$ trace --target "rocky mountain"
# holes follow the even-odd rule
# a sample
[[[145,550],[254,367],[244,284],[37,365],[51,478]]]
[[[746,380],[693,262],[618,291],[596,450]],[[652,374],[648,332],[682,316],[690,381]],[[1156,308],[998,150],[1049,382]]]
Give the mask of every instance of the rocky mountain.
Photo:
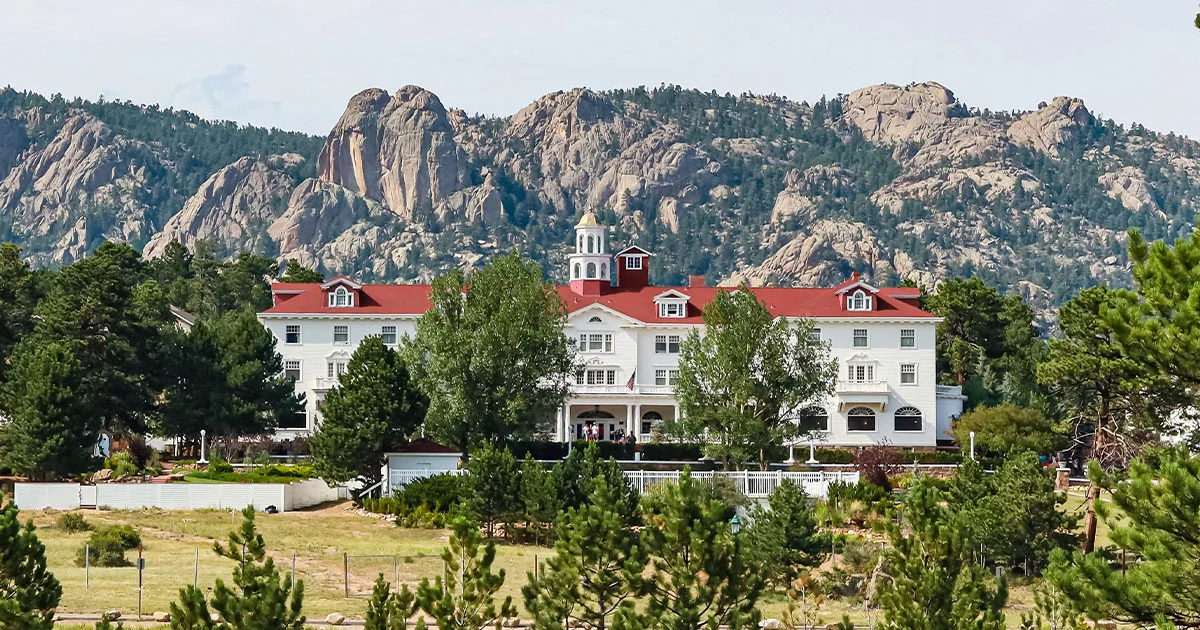
[[[580,88],[546,95],[509,117],[484,117],[445,107],[435,94],[416,86],[359,92],[325,139],[212,122],[157,107],[52,99],[0,90],[0,239],[15,240],[39,264],[70,263],[103,239],[127,240],[154,257],[173,239],[189,245],[207,238],[225,253],[248,249],[368,280],[423,280],[453,265],[473,265],[492,253],[517,249],[542,261],[557,276],[576,216],[591,208],[614,227],[614,243],[636,242],[657,254],[656,281],[669,282],[704,273],[712,282],[807,285],[836,282],[856,269],[881,282],[911,281],[930,286],[948,275],[973,273],[1030,299],[1044,311],[1094,282],[1128,283],[1125,232],[1135,226],[1152,238],[1183,236],[1195,226],[1200,145],[1188,139],[1097,119],[1080,100],[1059,96],[1021,113],[969,108],[939,83],[874,86],[810,104],[776,97],[719,95],[669,86],[598,92]]]

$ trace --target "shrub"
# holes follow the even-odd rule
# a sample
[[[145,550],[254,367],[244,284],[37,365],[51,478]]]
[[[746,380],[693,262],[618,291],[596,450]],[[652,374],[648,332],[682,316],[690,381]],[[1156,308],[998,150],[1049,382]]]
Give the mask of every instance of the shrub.
[[[210,473],[224,474],[222,473],[232,473],[234,469],[232,465],[226,461],[224,457],[218,452],[213,452],[208,464],[207,471]]]
[[[115,477],[139,475],[140,470],[134,459],[133,455],[129,451],[115,452],[105,460],[105,468],[112,470]]]
[[[652,443],[641,444],[642,459],[654,461],[698,461],[702,454],[700,445],[694,444]]]
[[[849,450],[841,449],[817,448],[814,454],[818,462],[825,464],[853,464],[855,457],[854,452]],[[803,452],[797,448],[797,454],[798,456]]]
[[[85,552],[92,566],[109,567],[116,567],[129,566],[129,562],[125,557],[125,552],[138,547],[141,543],[140,535],[129,525],[108,525],[97,528],[93,531],[85,548],[78,550],[76,562],[77,566],[85,566]]]
[[[56,528],[67,533],[74,533],[86,531],[90,531],[92,528],[91,524],[80,514],[71,512],[67,512],[59,515],[56,521]]]
[[[1035,409],[1006,403],[991,407],[979,407],[962,415],[953,425],[954,436],[961,448],[969,448],[969,434],[974,431],[976,448],[981,452],[1005,456],[1022,451],[1028,451],[1040,454],[1048,454],[1065,446],[1067,442],[1054,422]]]
[[[416,480],[404,487],[396,496],[399,501],[411,507],[423,506],[436,511],[447,511],[456,506],[470,502],[474,496],[472,487],[468,479],[461,475],[441,474]]]
[[[891,490],[890,477],[899,470],[899,453],[885,445],[878,445],[868,447],[859,452],[855,459],[855,466],[860,474],[861,478],[886,490]]]

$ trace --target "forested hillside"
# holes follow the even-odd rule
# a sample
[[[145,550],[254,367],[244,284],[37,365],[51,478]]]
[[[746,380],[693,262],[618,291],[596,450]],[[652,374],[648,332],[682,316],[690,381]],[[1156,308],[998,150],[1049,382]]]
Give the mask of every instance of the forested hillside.
[[[1124,234],[1136,226],[1149,238],[1175,238],[1193,230],[1200,162],[1195,141],[1095,118],[1077,98],[1057,97],[1023,113],[971,108],[938,83],[874,86],[808,104],[774,96],[730,95],[666,86],[597,92],[581,89],[545,95],[510,117],[483,117],[447,108],[429,91],[409,85],[393,93],[374,88],[355,95],[324,141],[307,135],[206,121],[182,111],[126,103],[75,101],[0,90],[0,238],[17,242],[36,265],[72,262],[105,239],[128,241],[154,258],[175,239],[190,247],[205,239],[219,256],[247,250],[369,280],[418,281],[455,265],[473,265],[496,252],[519,249],[558,276],[573,222],[587,208],[615,227],[614,244],[636,243],[656,253],[655,280],[674,283],[701,273],[712,282],[799,285],[837,282],[856,269],[881,282],[931,285],[951,275],[975,275],[1026,298],[1042,313],[1095,282],[1129,283]]]

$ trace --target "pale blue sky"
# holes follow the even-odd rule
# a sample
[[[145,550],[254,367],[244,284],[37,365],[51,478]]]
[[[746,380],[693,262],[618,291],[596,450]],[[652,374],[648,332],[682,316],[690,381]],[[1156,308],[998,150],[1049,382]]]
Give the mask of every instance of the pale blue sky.
[[[1081,97],[1094,112],[1120,121],[1200,137],[1200,33],[1190,25],[1199,5],[1195,0],[957,0],[693,1],[611,0],[606,2],[446,0],[428,2],[203,0],[176,2],[168,0],[3,0],[5,35],[0,41],[0,85],[93,98],[100,95],[188,108],[206,116],[326,134],[353,93],[368,87],[396,88],[412,82],[436,92],[447,106],[494,114],[510,114],[546,92],[582,85],[598,89],[667,82],[717,91],[775,93],[806,101],[880,82],[940,81],[972,107],[1025,110],[1060,93]]]

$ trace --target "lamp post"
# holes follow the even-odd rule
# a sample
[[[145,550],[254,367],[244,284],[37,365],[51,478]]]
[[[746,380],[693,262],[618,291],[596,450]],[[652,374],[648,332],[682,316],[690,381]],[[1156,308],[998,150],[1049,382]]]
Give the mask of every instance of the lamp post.
[[[735,537],[737,537],[740,531],[741,527],[741,521],[739,517],[735,514],[730,521],[731,530]]]
[[[206,436],[206,430],[202,429],[200,432],[201,438],[201,447],[200,458],[197,463],[204,464],[208,463],[207,457]]]
[[[970,457],[972,461],[975,461],[975,434],[974,430],[969,432],[970,446]]]

